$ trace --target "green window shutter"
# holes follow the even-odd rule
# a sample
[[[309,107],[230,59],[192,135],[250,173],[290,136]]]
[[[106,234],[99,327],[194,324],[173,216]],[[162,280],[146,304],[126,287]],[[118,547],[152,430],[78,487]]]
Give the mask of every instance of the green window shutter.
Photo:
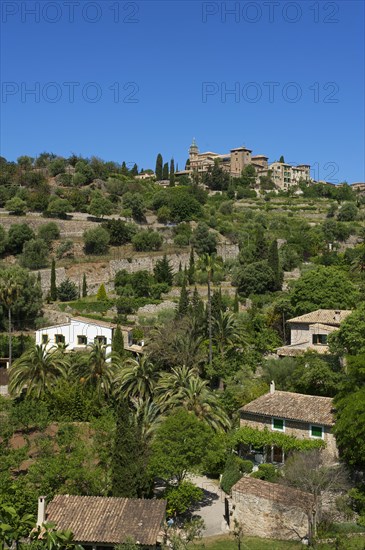
[[[320,426],[311,426],[311,436],[313,437],[322,438],[323,432],[323,428]]]
[[[277,430],[284,430],[284,421],[283,419],[273,418],[273,428]]]

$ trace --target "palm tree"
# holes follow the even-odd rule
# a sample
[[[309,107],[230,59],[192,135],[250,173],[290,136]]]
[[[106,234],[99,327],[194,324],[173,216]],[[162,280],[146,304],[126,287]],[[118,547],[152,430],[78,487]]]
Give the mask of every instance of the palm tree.
[[[245,344],[241,333],[240,335],[238,324],[235,315],[229,312],[225,312],[219,311],[218,315],[214,318],[213,325],[213,340],[215,341],[217,349],[220,354],[222,362],[223,362],[227,352],[241,344],[242,348]]]
[[[26,395],[38,398],[43,394],[52,389],[56,384],[60,377],[65,377],[69,363],[68,359],[60,349],[55,347],[48,351],[46,350],[46,346],[40,345],[35,345],[24,353],[20,358],[15,361],[9,371],[9,391],[14,396],[19,396],[24,389],[26,389]]]
[[[172,408],[182,407],[193,413],[203,421],[216,430],[229,429],[230,423],[228,416],[223,410],[213,392],[209,389],[207,381],[200,378],[195,369],[188,369],[183,366],[161,376],[160,382],[156,389],[159,394],[158,402],[162,411],[167,411]]]
[[[355,249],[358,253],[355,258],[352,262],[352,271],[358,272],[362,275],[365,271],[365,243],[362,243],[362,244],[355,248]]]
[[[156,393],[158,397],[158,401],[162,406],[173,398],[183,390],[181,389],[187,388],[189,384],[189,379],[197,376],[197,371],[193,368],[189,368],[184,365],[181,367],[172,368],[170,372],[165,372],[161,374],[158,384],[156,387]]]
[[[215,254],[203,254],[199,259],[197,268],[202,272],[206,272],[207,274],[208,300],[207,304],[208,310],[208,325],[209,347],[209,364],[212,368],[213,351],[212,340],[212,322],[211,299],[211,285],[212,279],[214,272],[219,270],[222,265]]]
[[[95,389],[99,398],[103,395],[110,395],[112,386],[116,378],[117,372],[120,367],[119,362],[119,357],[113,353],[107,353],[107,346],[102,343],[97,339],[94,344],[90,348],[90,352],[84,355],[80,356],[80,359],[76,361],[72,368],[73,375],[83,384],[91,387]]]
[[[12,341],[11,332],[12,326],[11,309],[14,304],[20,295],[21,289],[18,283],[14,280],[11,279],[7,281],[0,281],[0,302],[5,305],[5,307],[8,311],[8,333],[9,355],[9,369],[12,365]]]
[[[131,399],[132,413],[136,421],[140,427],[142,436],[145,442],[149,443],[163,419],[160,408],[157,403],[153,402],[151,397],[147,397],[145,400],[140,397]]]
[[[128,358],[125,362],[115,381],[116,393],[120,392],[124,398],[141,398],[145,401],[148,397],[152,396],[156,382],[158,378],[158,373],[155,365],[150,360],[148,356],[144,355],[138,355],[136,359],[132,358]]]

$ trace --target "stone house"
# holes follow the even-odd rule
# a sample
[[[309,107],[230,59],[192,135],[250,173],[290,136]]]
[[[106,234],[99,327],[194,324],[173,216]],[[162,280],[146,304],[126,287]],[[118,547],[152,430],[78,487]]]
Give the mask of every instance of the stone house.
[[[67,346],[67,351],[84,351],[89,346],[98,341],[107,346],[111,346],[115,329],[117,328],[117,324],[81,317],[69,317],[67,322],[62,324],[41,328],[36,331],[36,345],[45,345],[47,350],[58,345],[63,345]],[[140,354],[143,350],[144,341],[135,343],[133,340],[133,327],[120,326],[124,341],[124,349]]]
[[[321,309],[287,320],[290,327],[290,345],[288,345],[278,348],[276,352],[278,356],[295,356],[300,355],[308,351],[314,351],[321,354],[325,354],[329,352],[327,341],[329,334],[339,329],[340,325],[352,311],[350,310],[332,310]]]
[[[84,550],[106,550],[118,544],[122,544],[131,539],[137,544],[151,548],[159,546],[163,538],[162,526],[165,519],[166,507],[166,501],[161,499],[155,500],[108,497],[62,495],[55,495],[52,501],[47,505],[45,497],[38,497],[38,509],[37,526],[41,527],[44,523],[53,522],[58,530],[71,530],[75,541],[83,546]]]
[[[305,539],[310,533],[313,516],[314,504],[312,495],[308,493],[282,485],[248,477],[242,477],[232,488],[229,505],[230,511],[230,524],[233,528],[236,519],[242,527],[245,535],[286,540],[292,540]]]
[[[333,404],[333,399],[329,397],[322,397],[283,391],[275,391],[275,385],[273,381],[270,386],[270,392],[252,401],[240,409],[240,425],[262,430],[266,429],[270,431],[293,436],[300,439],[317,440],[324,440],[323,458],[328,465],[338,461],[338,451],[335,438],[332,431],[335,422]],[[261,462],[283,463],[285,459],[285,453],[281,447],[269,446],[263,449],[250,449],[256,461]]]

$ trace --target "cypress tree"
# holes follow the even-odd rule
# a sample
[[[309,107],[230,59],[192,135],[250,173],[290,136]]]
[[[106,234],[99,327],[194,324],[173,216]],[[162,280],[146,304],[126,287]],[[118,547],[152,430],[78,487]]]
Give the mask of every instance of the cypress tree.
[[[257,231],[256,235],[255,244],[255,256],[257,261],[260,261],[267,258],[268,250],[268,248],[263,229],[260,227]]]
[[[55,261],[53,257],[52,261],[51,270],[50,290],[50,297],[52,301],[58,300],[57,299],[57,295],[56,278],[56,274]]]
[[[141,497],[146,494],[147,486],[146,468],[147,464],[147,455],[146,448],[142,439],[141,428],[132,416],[126,402],[123,401],[118,405],[116,431],[112,459],[112,494],[116,497],[136,498]]]
[[[195,265],[194,252],[193,248],[191,248],[190,253],[189,263],[188,272],[188,281],[190,285],[194,283],[195,281]]]
[[[157,156],[156,162],[156,166],[155,171],[157,181],[159,181],[163,179],[163,159],[161,154],[159,153]]]
[[[123,175],[128,175],[129,173],[129,171],[126,165],[125,161],[124,160],[121,167],[121,171]]]
[[[197,320],[202,321],[204,317],[204,304],[195,285],[190,305],[190,310],[192,314]]]
[[[212,295],[211,304],[211,309],[212,317],[217,318],[219,314],[223,309],[222,298],[221,288],[219,286],[219,289],[214,291]]]
[[[283,273],[279,261],[279,256],[278,251],[277,240],[273,240],[271,244],[268,253],[268,265],[272,270],[274,274],[275,278],[275,286],[274,290],[281,290],[283,281]]]
[[[174,159],[172,158],[170,162],[170,186],[174,186],[175,184],[175,170]]]
[[[284,157],[285,156],[281,155],[279,161],[279,163],[285,163]]]
[[[162,178],[164,180],[168,180],[169,178],[169,166],[167,162],[163,165],[163,169]]]
[[[236,289],[233,305],[233,311],[234,313],[238,313],[239,311],[239,303],[238,292]]]
[[[178,307],[177,312],[177,317],[182,317],[186,315],[188,311],[189,305],[189,293],[186,286],[186,277],[184,277],[183,283],[181,289]]]
[[[123,335],[121,329],[119,325],[117,325],[117,329],[116,327],[113,337],[112,344],[112,351],[116,353],[121,357],[124,355],[124,340]]]
[[[131,173],[133,176],[138,175],[138,167],[136,163],[135,163],[132,168],[131,171]]]
[[[84,299],[87,295],[88,294],[87,289],[87,284],[86,275],[84,272],[83,276],[82,289],[82,296]]]

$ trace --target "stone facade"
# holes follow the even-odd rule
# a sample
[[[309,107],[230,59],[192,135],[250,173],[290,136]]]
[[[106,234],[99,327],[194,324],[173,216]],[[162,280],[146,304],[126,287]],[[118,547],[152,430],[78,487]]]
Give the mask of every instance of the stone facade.
[[[264,415],[246,413],[241,410],[240,415],[240,426],[247,426],[253,428],[262,430],[266,428],[270,431],[273,431],[272,426],[272,418]],[[322,451],[325,462],[331,464],[338,461],[338,451],[335,438],[329,426],[323,426],[323,440],[326,446]],[[285,435],[290,435],[300,439],[311,439],[310,432],[310,428],[311,424],[300,421],[285,419]],[[270,456],[265,458],[270,459]]]
[[[245,535],[284,540],[297,540],[305,537],[310,533],[311,498],[309,494],[276,484],[250,478],[242,478],[232,489],[232,497],[230,501],[230,524],[233,529],[235,518],[243,528]]]

